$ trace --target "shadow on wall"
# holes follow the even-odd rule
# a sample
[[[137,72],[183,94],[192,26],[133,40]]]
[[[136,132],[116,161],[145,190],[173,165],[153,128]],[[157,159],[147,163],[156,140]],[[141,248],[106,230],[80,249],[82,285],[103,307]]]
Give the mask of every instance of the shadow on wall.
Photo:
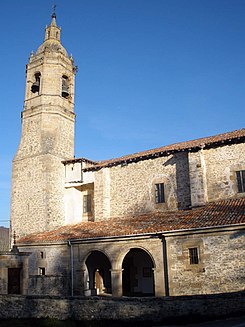
[[[234,250],[231,252],[234,253],[233,251],[237,251],[237,253],[239,260],[240,266],[238,266],[237,264],[235,272],[236,271],[235,277],[233,274],[232,278],[235,282],[240,284],[241,285],[245,285],[245,270],[244,266],[245,258],[245,235],[244,231],[238,231],[229,236],[230,240],[236,240],[236,242],[235,243],[231,243],[230,248],[230,250]]]
[[[174,155],[162,165],[166,167],[170,165],[176,167],[176,177],[172,175],[172,178],[176,178],[177,192],[177,196],[178,208],[179,210],[188,209],[191,205],[191,196],[190,185],[189,168],[189,164],[188,153],[186,152],[182,152],[180,153],[174,154]]]
[[[108,324],[110,326],[152,326],[153,323],[157,325],[165,325],[166,323],[197,322],[231,316],[237,317],[244,314],[244,292],[238,292],[229,294],[225,293],[216,295],[188,296],[184,296],[164,298],[144,298],[140,299],[134,298],[123,298],[119,299],[107,298],[95,298],[88,300],[84,298],[76,298],[28,296],[29,297],[18,296],[0,297],[1,305],[1,319],[9,319],[14,317],[23,318],[48,318],[62,320],[73,319],[72,326],[75,324],[75,320],[77,320],[79,327],[84,321],[84,325],[100,326]]]

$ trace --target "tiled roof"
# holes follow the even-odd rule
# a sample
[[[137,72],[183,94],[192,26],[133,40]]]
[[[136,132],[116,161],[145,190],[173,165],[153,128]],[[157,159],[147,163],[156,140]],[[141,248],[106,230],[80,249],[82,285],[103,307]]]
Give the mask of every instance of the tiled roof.
[[[183,142],[173,144],[149,150],[128,155],[113,159],[95,162],[90,161],[87,159],[92,165],[83,170],[85,171],[96,170],[100,169],[104,167],[108,167],[120,164],[125,163],[135,162],[140,160],[144,160],[149,158],[162,156],[171,154],[176,152],[183,151],[193,151],[197,150],[201,148],[208,148],[223,144],[231,144],[235,142],[243,142],[245,138],[245,128],[233,131],[208,137],[201,138],[194,140]],[[85,159],[83,158],[78,158],[77,159],[67,160],[63,162],[65,163],[76,162]]]
[[[68,225],[52,231],[36,234],[29,235],[18,240],[17,243],[37,243],[63,241],[75,239],[91,239],[105,237],[116,237],[139,234],[162,233],[170,231],[195,229],[211,227],[226,226],[245,223],[245,197],[243,198],[226,200],[210,203],[208,205],[191,210],[152,213],[128,217],[112,218],[107,220],[91,222],[85,222],[74,225]]]

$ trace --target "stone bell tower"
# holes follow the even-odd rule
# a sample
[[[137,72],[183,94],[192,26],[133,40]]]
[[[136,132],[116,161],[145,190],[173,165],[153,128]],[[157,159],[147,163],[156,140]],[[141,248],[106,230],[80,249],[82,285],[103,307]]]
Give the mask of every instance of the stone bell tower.
[[[44,41],[35,54],[31,54],[26,69],[26,88],[24,106],[22,114],[22,133],[20,143],[12,165],[11,225],[12,235],[15,231],[17,238],[30,233],[54,229],[64,224],[64,168],[62,160],[74,157],[74,123],[75,119],[74,108],[74,78],[76,70],[72,57],[68,55],[60,40],[61,29],[56,25],[56,17],[55,12],[52,16],[51,25],[46,28]]]

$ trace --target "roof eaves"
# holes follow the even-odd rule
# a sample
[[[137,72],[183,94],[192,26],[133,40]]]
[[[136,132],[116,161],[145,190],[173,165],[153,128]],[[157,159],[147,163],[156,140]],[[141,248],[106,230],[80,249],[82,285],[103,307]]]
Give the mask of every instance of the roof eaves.
[[[116,166],[122,164],[120,165],[125,166],[128,164],[133,163],[144,160],[152,159],[154,158],[168,156],[175,153],[182,152],[194,152],[198,151],[202,149],[208,149],[216,147],[222,145],[233,144],[236,139],[240,143],[245,140],[245,136],[237,137],[230,138],[223,140],[212,141],[193,145],[186,145],[181,147],[181,143],[176,144],[176,148],[169,149],[169,146],[164,147],[160,150],[159,148],[154,150],[149,150],[149,153],[141,152],[143,153],[136,153],[135,155],[131,155],[117,158],[111,160],[99,162],[93,166],[84,168],[83,171],[86,172],[91,171],[95,171],[99,170],[103,168]],[[178,148],[177,145],[180,145]],[[193,141],[188,141],[191,142]]]
[[[80,158],[76,158],[64,160],[62,162],[64,165],[72,163],[81,162],[89,163],[95,165],[99,163],[97,161],[93,161],[89,159],[82,157]]]

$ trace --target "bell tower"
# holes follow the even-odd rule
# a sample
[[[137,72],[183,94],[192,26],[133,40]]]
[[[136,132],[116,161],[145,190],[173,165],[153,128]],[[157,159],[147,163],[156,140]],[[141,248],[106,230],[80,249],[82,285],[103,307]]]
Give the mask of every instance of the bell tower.
[[[74,123],[75,119],[74,108],[74,79],[76,71],[72,57],[68,55],[60,40],[61,29],[56,24],[56,16],[53,12],[50,26],[46,27],[44,41],[35,54],[31,53],[26,69],[26,87],[24,105],[22,116],[22,133],[20,143],[12,165],[11,225],[12,235],[15,231],[17,238],[30,233],[54,229],[64,224],[64,168],[62,160],[74,157]]]

